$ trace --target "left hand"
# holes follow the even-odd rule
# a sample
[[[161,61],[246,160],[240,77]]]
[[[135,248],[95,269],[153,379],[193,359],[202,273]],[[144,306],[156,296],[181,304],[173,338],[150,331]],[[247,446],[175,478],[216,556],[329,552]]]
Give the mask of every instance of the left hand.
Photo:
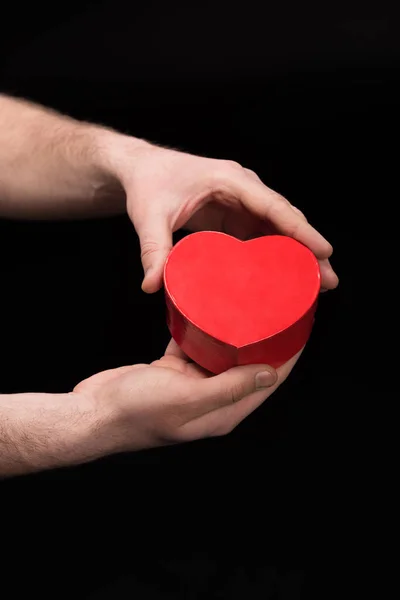
[[[73,391],[74,397],[84,406],[91,406],[97,426],[93,429],[96,441],[108,453],[133,451],[228,434],[277,390],[290,374],[300,356],[302,350],[276,370],[266,365],[251,365],[235,367],[219,375],[213,375],[190,361],[172,339],[164,356],[149,365],[143,364],[122,367],[99,373],[79,383]],[[257,374],[269,374],[266,380],[257,382]]]
[[[208,230],[223,231],[242,240],[261,235],[276,233],[290,236],[307,246],[318,258],[321,271],[321,289],[333,289],[338,285],[338,279],[328,260],[333,248],[328,241],[308,223],[304,215],[283,197],[266,186],[254,172],[234,162],[200,157],[151,145],[146,143],[130,151],[128,140],[127,145],[114,152],[113,161],[116,174],[127,194],[127,210],[140,239],[142,263],[145,273],[142,289],[149,293],[157,291],[162,285],[163,270],[166,258],[172,246],[172,233],[182,228],[193,231]]]

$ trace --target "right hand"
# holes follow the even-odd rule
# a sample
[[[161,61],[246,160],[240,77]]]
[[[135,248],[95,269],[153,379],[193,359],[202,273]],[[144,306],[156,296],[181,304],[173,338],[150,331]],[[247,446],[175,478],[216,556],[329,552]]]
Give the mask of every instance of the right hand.
[[[112,423],[107,432],[107,437],[114,440],[113,452],[122,452],[190,441],[202,438],[228,434],[245,418],[264,402],[281,384],[288,376],[300,356],[301,352],[276,370],[266,365],[252,365],[233,368],[217,376],[212,375],[193,363],[184,355],[175,342],[171,341],[163,357],[149,365],[143,364],[123,367],[99,373],[78,384],[73,393],[90,401],[99,417],[99,422]]]
[[[235,162],[192,155],[161,147],[128,137],[103,132],[102,146],[106,157],[104,170],[108,177],[112,176],[126,191],[127,210],[140,240],[142,262],[145,274],[142,286],[144,291],[152,294],[162,286],[164,264],[173,244],[172,233],[183,228],[192,231],[213,230],[222,231],[244,241],[256,236],[274,233],[290,236],[308,247],[319,259],[322,289],[334,289],[338,284],[338,279],[329,262],[333,247],[307,220],[300,210],[290,204],[288,200],[265,185],[255,173]]]

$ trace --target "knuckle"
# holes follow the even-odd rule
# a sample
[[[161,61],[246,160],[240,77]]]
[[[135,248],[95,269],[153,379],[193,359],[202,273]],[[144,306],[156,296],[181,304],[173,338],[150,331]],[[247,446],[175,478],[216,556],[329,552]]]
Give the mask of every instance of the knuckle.
[[[142,259],[152,255],[158,251],[159,250],[159,246],[157,242],[150,240],[142,242],[141,247],[141,257]]]
[[[304,213],[299,209],[295,206],[291,205],[292,209],[305,221],[308,222],[308,221]]]
[[[299,222],[297,221],[287,225],[286,230],[288,235],[294,238],[296,238],[300,237],[300,231],[303,224],[303,222]]]
[[[278,192],[275,191],[268,187],[271,199],[273,202],[277,202],[280,207],[287,206],[289,206],[289,203],[287,199],[282,195]]]
[[[232,404],[236,403],[239,400],[245,395],[245,385],[241,382],[237,382],[230,386],[230,387],[227,392],[227,394],[230,399]]]
[[[241,171],[243,171],[243,167],[238,162],[231,160],[219,160],[221,159],[215,161],[215,168],[213,172],[213,181],[219,184],[223,184],[228,179],[229,179],[235,174]]]
[[[153,361],[150,364],[150,366],[161,367],[163,366],[163,361],[161,359],[157,359]]]
[[[222,163],[223,161],[224,168],[232,170],[241,170],[243,169],[242,165],[238,162],[233,160],[223,160]]]
[[[296,238],[299,234],[301,229],[304,225],[304,220],[293,219],[293,214],[290,210],[290,204],[283,198],[284,202],[275,203],[271,206],[270,211],[271,220],[281,224],[281,228],[283,228],[286,234],[291,237]]]
[[[260,177],[258,175],[254,170],[248,168],[244,168],[245,172],[251,177],[256,180],[261,181]]]

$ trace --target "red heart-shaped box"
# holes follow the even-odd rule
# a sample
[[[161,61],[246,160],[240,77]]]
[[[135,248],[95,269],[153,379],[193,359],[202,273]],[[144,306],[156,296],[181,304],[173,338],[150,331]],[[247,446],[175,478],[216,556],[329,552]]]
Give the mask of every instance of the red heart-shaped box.
[[[169,254],[164,271],[164,282],[168,315],[168,325],[172,336],[184,352],[196,363],[215,374],[220,373],[234,366],[248,364],[268,364],[277,368],[295,355],[306,343],[312,330],[320,287],[320,273],[318,261],[308,248],[289,237],[276,235],[257,238],[244,242],[223,233],[206,231],[189,235],[176,244]]]

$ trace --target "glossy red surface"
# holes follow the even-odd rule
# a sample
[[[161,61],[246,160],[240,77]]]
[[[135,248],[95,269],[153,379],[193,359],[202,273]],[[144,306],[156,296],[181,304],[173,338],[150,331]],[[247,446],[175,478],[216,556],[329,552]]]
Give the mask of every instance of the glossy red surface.
[[[305,246],[286,236],[267,236],[244,242],[220,232],[201,232],[187,236],[173,248],[167,260],[164,273],[164,280],[168,312],[168,322],[172,336],[186,353],[196,362],[216,374],[238,364],[265,363],[278,366],[295,354],[306,342],[311,332],[320,286],[319,265],[314,255]]]

